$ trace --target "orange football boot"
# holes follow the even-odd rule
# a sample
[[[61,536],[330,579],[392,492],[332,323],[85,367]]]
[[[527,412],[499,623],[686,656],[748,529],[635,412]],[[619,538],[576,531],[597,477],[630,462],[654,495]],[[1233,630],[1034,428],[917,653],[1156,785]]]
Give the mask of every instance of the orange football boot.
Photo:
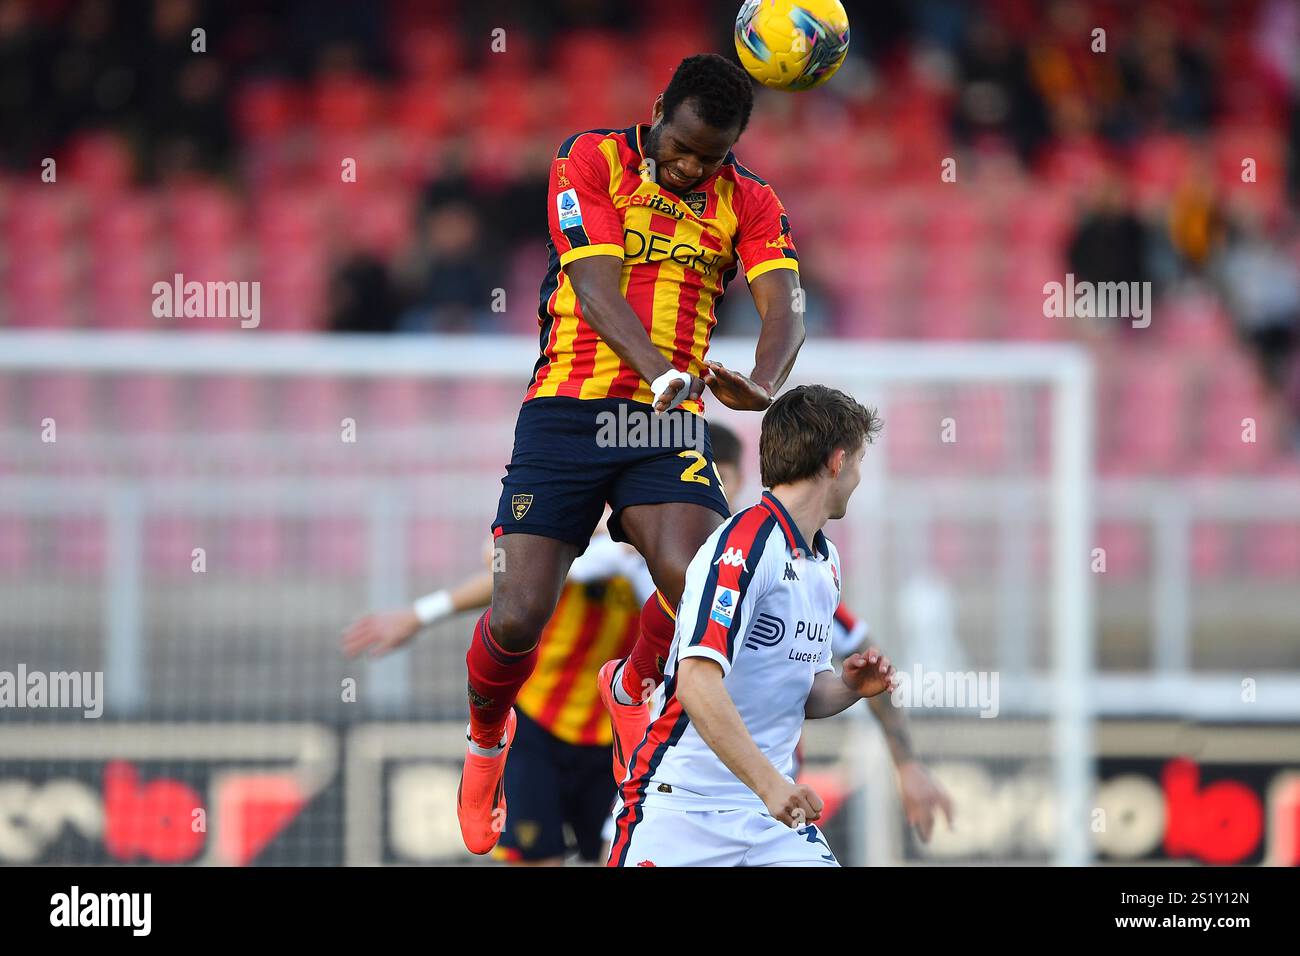
[[[603,665],[598,675],[598,687],[601,700],[609,714],[613,733],[613,771],[616,783],[622,784],[627,774],[627,763],[636,747],[644,738],[649,721],[649,708],[644,702],[626,706],[618,701],[614,695],[613,682],[622,660],[610,660]]]
[[[462,775],[457,792],[457,816],[465,846],[473,853],[481,855],[491,852],[496,845],[505,824],[507,806],[504,791],[504,771],[510,747],[514,740],[517,721],[515,710],[511,707],[505,727],[505,743],[498,755],[491,757],[482,756],[467,749]]]

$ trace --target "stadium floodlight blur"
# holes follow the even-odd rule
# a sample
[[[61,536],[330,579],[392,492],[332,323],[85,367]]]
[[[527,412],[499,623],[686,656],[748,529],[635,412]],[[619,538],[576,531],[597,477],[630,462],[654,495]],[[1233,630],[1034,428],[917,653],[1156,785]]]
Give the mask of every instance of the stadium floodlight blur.
[[[404,863],[466,860],[446,808],[463,720],[463,621],[441,625],[413,651],[359,670],[337,654],[338,631],[363,608],[403,602],[479,554],[536,338],[536,289],[545,270],[544,174],[557,145],[573,132],[643,115],[683,54],[728,48],[736,3],[579,4],[553,14],[521,2],[490,12],[468,4],[280,5],[256,12],[182,0],[133,5],[0,0],[0,520],[0,672],[104,674],[103,717],[68,708],[0,706],[0,785],[48,829],[0,819],[0,862]],[[779,184],[800,249],[809,340],[792,381],[823,380],[878,397],[884,423],[876,515],[836,532],[850,596],[902,672],[999,675],[996,719],[968,709],[915,709],[916,740],[978,828],[920,845],[897,822],[874,733],[848,720],[809,733],[809,770],[839,802],[850,862],[1113,861],[1300,862],[1279,832],[1300,709],[1300,351],[1298,24],[1274,1],[1231,12],[1210,1],[1117,10],[1095,4],[920,4],[850,8],[854,42],[835,80],[807,95],[763,93],[736,152]],[[1250,789],[1265,821],[1249,847],[1169,846],[1147,832],[1194,770]],[[1140,792],[1129,831],[1060,836],[1058,799],[1105,802]],[[203,801],[215,822],[193,837],[138,823],[153,782]],[[753,310],[738,278],[720,310],[714,347],[724,362],[752,352]],[[1057,402],[1086,368],[1086,407],[1064,413]],[[1149,288],[1148,319],[1103,306]],[[1049,286],[1099,293],[1052,314]],[[1079,484],[1063,511],[1049,489],[1065,476]],[[204,290],[187,313],[186,281]]]

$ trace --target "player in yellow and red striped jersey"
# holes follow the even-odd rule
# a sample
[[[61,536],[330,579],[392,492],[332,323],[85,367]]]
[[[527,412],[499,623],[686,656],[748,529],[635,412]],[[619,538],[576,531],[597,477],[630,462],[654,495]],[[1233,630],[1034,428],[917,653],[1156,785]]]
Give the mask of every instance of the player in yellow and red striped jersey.
[[[495,846],[506,805],[503,777],[516,719],[512,705],[536,664],[538,640],[557,603],[568,566],[582,551],[607,504],[610,534],[643,554],[658,591],[642,608],[640,636],[628,657],[602,672],[601,689],[619,741],[639,742],[648,716],[639,699],[663,676],[657,665],[672,639],[671,609],[677,606],[689,561],[729,511],[712,460],[708,429],[699,416],[706,386],[721,403],[738,410],[764,410],[789,375],[804,335],[796,251],[785,210],[770,185],[740,163],[733,150],[753,107],[752,81],[737,64],[713,53],[684,59],[652,107],[651,123],[577,133],[562,144],[552,165],[548,197],[550,265],[541,289],[539,359],[517,420],[514,445],[493,527],[508,570],[496,575],[490,609],[478,620],[467,656],[469,712],[467,751],[457,798],[457,816],[467,849],[483,854]],[[743,269],[762,322],[753,369],[747,376],[706,358],[717,305],[729,280]],[[612,438],[604,425],[620,423]]]
[[[512,811],[493,855],[512,864],[561,865],[570,851],[589,863],[603,858],[602,830],[608,819],[616,788],[610,773],[611,726],[597,691],[596,676],[605,660],[627,654],[636,640],[641,606],[655,590],[643,560],[634,550],[599,532],[581,557],[571,567],[555,611],[540,637],[536,669],[517,697],[517,736],[504,785]],[[484,608],[491,600],[492,574],[485,571],[450,589],[422,597],[408,607],[366,615],[347,629],[342,647],[350,657],[366,651],[377,656],[401,648],[424,627],[450,614]],[[574,841],[572,846],[566,837],[566,826]]]
[[[578,296],[565,268],[590,256],[617,255],[623,259],[620,292],[641,320],[651,341],[675,368],[698,377],[704,373],[707,347],[715,322],[713,307],[743,261],[748,281],[775,269],[797,270],[797,257],[783,205],[769,186],[737,162],[724,163],[707,185],[679,196],[667,195],[650,177],[645,152],[652,127],[640,124],[623,130],[595,130],[573,136],[558,150],[549,208],[553,245],[540,308],[542,353],[525,400],[554,395],[588,399],[622,398],[650,404],[655,400],[649,383],[581,318]],[[699,398],[687,398],[680,407],[701,411]]]

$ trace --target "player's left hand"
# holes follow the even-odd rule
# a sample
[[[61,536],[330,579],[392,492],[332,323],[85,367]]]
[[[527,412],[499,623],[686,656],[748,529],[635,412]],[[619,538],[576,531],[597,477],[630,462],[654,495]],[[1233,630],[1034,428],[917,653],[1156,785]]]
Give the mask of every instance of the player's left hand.
[[[909,824],[916,828],[918,835],[923,842],[928,843],[934,826],[936,809],[942,811],[951,832],[954,813],[951,797],[930,775],[926,767],[918,760],[911,758],[898,767],[899,785],[905,814]]]
[[[854,653],[845,659],[841,677],[845,684],[862,697],[872,697],[887,691],[893,691],[897,685],[895,668],[877,647],[869,647],[865,656],[861,653]]]
[[[743,374],[727,368],[717,361],[706,361],[702,377],[703,381],[723,404],[730,408],[738,410],[764,410],[772,404],[773,398],[768,390]]]
[[[369,652],[370,657],[379,657],[401,648],[417,634],[421,623],[411,608],[400,608],[395,610],[378,612],[366,615],[351,625],[344,634],[342,645],[343,652],[349,658],[356,657],[364,652]]]

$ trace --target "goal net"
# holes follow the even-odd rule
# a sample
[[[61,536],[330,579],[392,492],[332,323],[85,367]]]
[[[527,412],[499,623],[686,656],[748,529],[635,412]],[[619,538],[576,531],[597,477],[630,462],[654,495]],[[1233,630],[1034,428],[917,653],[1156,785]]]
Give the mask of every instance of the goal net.
[[[339,651],[343,628],[367,609],[392,607],[479,570],[536,341],[501,337],[322,338],[245,333],[218,335],[0,334],[0,688],[13,690],[0,715],[0,863],[408,864],[467,861],[451,810],[463,747],[464,659],[472,618],[452,618],[429,630],[407,651],[376,661],[347,661]],[[832,840],[844,862],[1085,861],[1092,748],[1086,710],[1092,635],[1089,575],[1091,372],[1082,352],[1058,345],[877,345],[826,341],[805,345],[790,383],[826,382],[879,409],[886,427],[867,455],[849,515],[827,529],[843,555],[845,600],[896,662],[911,696],[900,700],[917,748],[960,800],[968,827],[920,847],[903,828],[881,737],[863,707],[808,730],[808,772],[838,803]],[[1041,812],[1031,825],[981,833],[979,804],[1013,785],[1042,787]],[[745,441],[745,488],[730,493],[742,505],[758,495],[758,416],[733,412],[706,398],[708,416],[733,426]],[[720,338],[713,355],[730,366],[749,367],[753,341]]]

